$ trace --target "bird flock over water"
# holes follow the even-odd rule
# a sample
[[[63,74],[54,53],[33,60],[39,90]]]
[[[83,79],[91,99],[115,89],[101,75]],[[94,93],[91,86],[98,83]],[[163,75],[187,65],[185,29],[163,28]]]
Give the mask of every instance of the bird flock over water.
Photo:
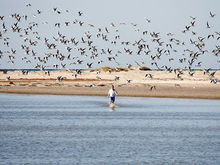
[[[217,15],[213,12],[207,12],[209,18],[202,28],[209,34],[202,34],[196,31],[196,27],[198,23],[197,17],[190,16],[188,24],[182,29],[181,34],[185,40],[181,40],[176,34],[170,32],[165,34],[155,31],[151,31],[144,27],[140,27],[137,23],[124,23],[126,22],[116,23],[110,22],[109,25],[96,25],[85,21],[86,15],[83,11],[73,11],[56,7],[44,11],[40,9],[36,9],[29,3],[25,5],[26,10],[19,13],[12,13],[8,16],[0,15],[0,68],[6,60],[11,69],[14,66],[28,66],[32,69],[68,69],[85,68],[91,69],[110,65],[116,68],[123,67],[129,68],[138,66],[139,67],[149,65],[148,67],[160,70],[165,70],[169,72],[174,72],[179,80],[183,80],[182,76],[184,68],[188,70],[189,76],[194,76],[194,69],[203,69],[205,74],[209,75],[213,84],[219,81],[214,77],[216,72],[211,72],[212,68],[204,68],[202,59],[205,59],[204,56],[215,59],[218,65],[220,62],[219,58],[220,52],[220,32],[214,30],[214,22],[217,21]],[[148,18],[144,19],[146,26],[152,24],[152,21]],[[146,78],[153,78],[153,74],[146,74]],[[126,28],[131,29],[130,32],[122,30]],[[74,75],[76,79],[79,69],[78,69]],[[173,67],[174,63],[181,67]],[[128,79],[128,84],[132,81]],[[115,80],[120,79],[116,76]],[[97,76],[97,79],[101,77]]]

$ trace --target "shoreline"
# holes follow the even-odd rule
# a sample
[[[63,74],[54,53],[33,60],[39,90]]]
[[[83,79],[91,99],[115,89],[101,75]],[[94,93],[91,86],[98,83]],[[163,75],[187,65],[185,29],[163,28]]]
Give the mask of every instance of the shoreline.
[[[142,97],[163,98],[173,98],[194,99],[205,99],[220,100],[220,96],[218,90],[219,89],[215,89],[209,90],[206,88],[201,88],[203,87],[192,89],[194,88],[190,88],[182,87],[178,89],[175,89],[175,92],[170,90],[168,87],[166,90],[166,86],[162,87],[158,90],[153,91],[149,91],[148,88],[141,86],[143,87],[120,87],[116,86],[116,89],[119,93],[118,97]],[[17,94],[27,94],[48,95],[63,95],[84,96],[106,96],[107,98],[107,93],[110,87],[111,86],[106,86],[104,87],[99,87],[101,88],[95,87],[92,88],[88,87],[62,87],[58,89],[56,88],[58,87],[51,87],[47,88],[43,87],[18,87],[10,88],[0,87],[0,93]]]
[[[90,71],[84,71],[76,77],[74,77],[76,71],[51,71],[49,75],[42,71],[30,71],[26,76],[20,71],[10,71],[6,74],[0,72],[0,93],[34,94],[64,95],[105,96],[113,83],[120,96],[135,97],[149,97],[172,98],[206,99],[211,99],[220,100],[220,85],[219,81],[216,83],[211,83],[211,79],[208,74],[204,74],[203,71],[195,71],[193,76],[189,76],[188,71],[183,71],[181,77],[182,80],[178,79],[176,74],[174,72],[170,73],[166,71],[142,71],[137,68],[124,71],[113,71],[111,72],[102,70]],[[220,80],[220,69],[215,74],[215,79]],[[58,77],[63,77],[63,80],[57,80]],[[151,75],[151,77],[147,76],[145,75]]]

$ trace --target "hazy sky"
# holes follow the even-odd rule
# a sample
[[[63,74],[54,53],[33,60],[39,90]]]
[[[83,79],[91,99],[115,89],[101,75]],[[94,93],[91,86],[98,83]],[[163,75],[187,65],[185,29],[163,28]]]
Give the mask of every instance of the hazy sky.
[[[214,56],[212,51],[219,45],[220,39],[216,39],[220,36],[214,32],[220,32],[220,12],[219,8],[220,4],[219,0],[144,0],[69,0],[41,0],[29,1],[1,0],[0,11],[0,16],[6,16],[0,22],[2,38],[0,40],[0,49],[2,53],[0,61],[0,69],[7,68],[33,68],[38,65],[51,69],[55,63],[61,70],[63,64],[67,68],[86,68],[88,63],[92,63],[93,68],[104,66],[125,67],[129,64],[137,67],[137,63],[143,66],[148,66],[151,68],[158,68],[152,63],[156,62],[159,67],[166,65],[175,68],[187,68],[191,59],[189,53],[183,50],[189,49],[195,52],[199,51],[196,47],[190,44],[190,40],[198,42],[198,37],[205,37],[204,42],[206,46],[202,49],[208,51],[198,57],[191,66],[194,68],[220,68],[220,60],[219,56]],[[12,13],[16,13],[22,16],[27,15],[27,22],[22,17],[22,21],[18,23],[18,26],[25,30],[33,22],[38,23],[38,27],[34,27],[32,31],[29,31],[29,35],[24,35],[24,30],[19,33],[11,31],[11,26],[17,21],[13,18],[9,17]],[[65,57],[63,61],[58,60],[51,56],[45,64],[44,57],[50,53],[54,54],[56,50],[48,50],[44,43],[45,36],[49,43],[55,43],[61,54]],[[69,44],[65,45],[54,41],[53,37],[57,38],[58,31],[69,39],[74,38],[80,43],[76,46]],[[138,50],[137,45],[133,46],[132,44],[141,39],[147,42],[143,43],[149,45],[151,52],[147,55],[143,52],[148,50],[143,48],[141,55],[137,55]],[[93,40],[92,45],[98,49],[98,56],[94,58],[90,58],[92,53],[88,45],[80,42],[82,37],[86,40]],[[168,54],[164,51],[170,49],[166,44],[170,43],[170,38],[174,38],[185,44],[183,46],[172,43],[172,51]],[[154,32],[159,34],[160,42],[163,42],[161,46],[151,40],[154,40],[149,34]],[[30,50],[36,52],[36,56],[29,54],[25,54],[24,50],[21,50],[21,45],[29,46]],[[181,32],[194,21],[189,16],[196,17],[195,26],[185,33]],[[102,29],[101,34],[107,35],[108,42],[104,41],[96,36],[99,33],[98,28]],[[158,55],[157,48],[164,50],[161,57],[156,57],[153,61],[151,57]],[[37,46],[31,46],[28,41],[24,42],[24,37],[29,40],[38,42]],[[80,55],[78,48],[86,48],[86,55]],[[117,44],[110,44],[118,34],[121,38],[117,40]],[[76,20],[83,22],[83,26],[71,23]],[[128,49],[132,51],[132,55],[126,54],[124,48]],[[129,41],[131,45],[121,45],[122,41]],[[9,46],[4,45],[6,37],[8,37]],[[59,28],[54,26],[58,21],[62,26]],[[85,33],[92,35],[91,39],[87,39]],[[61,14],[54,13],[53,8],[56,8]],[[6,25],[7,30],[4,34],[3,23]],[[207,38],[209,34],[214,34],[214,38]],[[66,47],[73,48],[69,53],[66,49]],[[106,53],[108,48],[112,50],[111,54]],[[216,14],[212,19],[209,12]],[[115,60],[108,61],[109,57],[114,57]],[[182,63],[178,62],[181,58],[186,60]],[[83,12],[82,16],[78,16],[78,11]],[[70,22],[70,26],[65,26],[65,22]],[[101,54],[101,49],[105,50],[106,54]],[[17,52],[12,55],[11,48]],[[77,64],[77,60],[82,61],[82,64]],[[207,28],[207,20],[211,28]],[[147,35],[143,35],[144,31],[148,31]],[[176,34],[168,37],[168,33]],[[37,10],[43,11],[37,15]],[[152,21],[150,23],[146,21],[146,18]],[[109,33],[105,32],[105,27],[108,29]],[[65,58],[70,54],[70,59]],[[200,61],[202,66],[197,66]],[[32,33],[38,31],[38,35]],[[193,31],[197,35],[192,35]],[[41,39],[36,39],[37,35]],[[115,26],[111,27],[112,22]],[[92,27],[88,24],[95,25]],[[31,6],[27,6],[30,2]],[[9,58],[10,55],[15,56]],[[97,63],[101,60],[101,64]]]

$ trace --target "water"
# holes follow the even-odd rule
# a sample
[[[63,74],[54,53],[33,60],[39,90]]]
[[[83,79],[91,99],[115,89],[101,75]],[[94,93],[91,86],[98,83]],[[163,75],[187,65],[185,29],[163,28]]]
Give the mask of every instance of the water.
[[[220,102],[216,100],[169,99],[161,98],[140,98],[118,97],[116,101],[116,107],[114,111],[108,108],[108,102],[107,97],[69,96],[37,95],[24,95],[0,94],[0,164],[69,164],[73,165],[77,164],[88,165],[135,165],[149,164],[156,165],[188,165],[220,165]]]

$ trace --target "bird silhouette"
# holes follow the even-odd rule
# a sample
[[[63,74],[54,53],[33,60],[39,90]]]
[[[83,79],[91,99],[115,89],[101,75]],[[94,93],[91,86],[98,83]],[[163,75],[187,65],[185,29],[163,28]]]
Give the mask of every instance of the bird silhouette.
[[[182,33],[179,31],[184,37],[181,38],[177,33],[170,32],[165,34],[145,27],[137,23],[120,23],[111,21],[106,25],[95,24],[87,21],[85,11],[74,11],[63,9],[58,6],[52,7],[49,13],[47,10],[37,9],[32,4],[25,4],[26,7],[33,9],[33,14],[26,11],[16,12],[11,12],[10,17],[0,16],[0,38],[1,42],[0,49],[0,59],[6,59],[7,65],[19,65],[19,60],[29,67],[43,70],[47,68],[59,69],[78,68],[83,68],[90,69],[96,67],[101,67],[107,64],[115,67],[120,66],[124,66],[130,69],[133,67],[141,67],[148,63],[153,68],[159,70],[164,69],[170,73],[174,72],[179,80],[183,80],[183,73],[177,70],[178,67],[189,69],[187,76],[194,76],[194,72],[191,68],[202,69],[205,64],[201,58],[207,55],[216,59],[218,64],[220,60],[216,58],[220,56],[220,47],[217,42],[220,38],[220,33],[215,28],[213,20],[219,16],[212,12],[207,12],[209,19],[205,20],[206,26],[202,27],[206,29],[208,33],[197,31],[200,22],[199,17],[190,16],[188,23],[183,26]],[[215,82],[215,73],[207,70],[203,73]],[[128,28],[133,29],[128,32],[129,36],[124,36],[123,28]],[[153,24],[150,18],[144,18],[143,22]],[[146,74],[146,78],[153,78],[152,74]],[[131,80],[130,77],[126,77],[128,83],[132,81],[135,77]],[[175,64],[179,65],[176,68],[171,66]],[[51,12],[54,19],[50,18]],[[13,42],[17,41],[18,47]],[[68,29],[74,29],[70,33]],[[213,44],[213,48],[209,45]],[[60,19],[61,17],[66,19]]]
[[[212,18],[215,17],[216,14],[211,13],[211,10],[210,13],[209,11],[210,15]]]

